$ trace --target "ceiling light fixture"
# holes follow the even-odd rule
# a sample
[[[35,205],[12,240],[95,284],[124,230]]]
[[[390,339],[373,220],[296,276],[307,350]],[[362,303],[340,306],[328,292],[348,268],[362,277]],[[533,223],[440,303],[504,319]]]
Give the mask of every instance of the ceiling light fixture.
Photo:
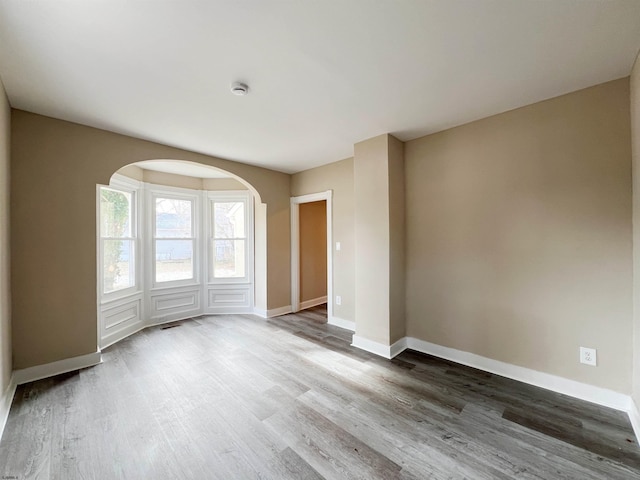
[[[245,84],[240,82],[234,82],[231,86],[231,91],[234,95],[243,96],[247,95],[249,91],[249,87]]]

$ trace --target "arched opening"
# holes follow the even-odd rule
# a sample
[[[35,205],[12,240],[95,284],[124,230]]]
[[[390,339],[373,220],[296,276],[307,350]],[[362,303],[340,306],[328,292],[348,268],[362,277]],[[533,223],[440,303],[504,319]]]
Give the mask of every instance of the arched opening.
[[[97,185],[98,344],[102,349],[145,327],[207,314],[255,313],[263,311],[266,299],[266,208],[254,186],[239,176],[215,167],[194,162],[161,159],[141,161],[124,166],[112,175],[108,185]]]

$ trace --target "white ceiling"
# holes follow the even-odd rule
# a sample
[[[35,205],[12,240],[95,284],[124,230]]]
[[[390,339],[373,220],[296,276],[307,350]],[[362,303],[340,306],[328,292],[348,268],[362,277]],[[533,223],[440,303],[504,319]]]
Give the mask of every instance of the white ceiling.
[[[83,0],[0,1],[0,74],[13,107],[213,155],[292,173],[352,156],[354,143],[387,132],[406,140],[592,85],[628,75],[640,44],[640,0],[238,0],[182,1]],[[247,97],[234,97],[228,89],[234,80],[246,81],[252,90]]]

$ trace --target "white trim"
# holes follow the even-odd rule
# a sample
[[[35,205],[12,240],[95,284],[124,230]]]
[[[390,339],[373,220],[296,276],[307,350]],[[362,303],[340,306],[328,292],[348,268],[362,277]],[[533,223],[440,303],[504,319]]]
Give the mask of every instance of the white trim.
[[[14,373],[10,378],[9,383],[3,394],[0,398],[0,439],[1,439],[9,416],[10,410],[17,386]]]
[[[327,295],[313,299],[308,300],[301,302],[300,303],[299,309],[302,310],[317,306],[322,304],[327,303]]]
[[[171,187],[145,183],[145,198],[146,208],[144,214],[145,232],[148,237],[145,243],[145,260],[148,291],[159,288],[166,289],[185,287],[195,284],[200,288],[203,281],[202,261],[201,257],[203,246],[201,235],[202,231],[203,210],[201,190]],[[158,242],[181,241],[190,241],[192,250],[192,277],[187,279],[162,281],[157,281],[156,263],[156,251]],[[158,198],[172,200],[187,201],[191,203],[191,237],[156,237],[156,202]],[[153,311],[149,302],[149,314]]]
[[[325,191],[309,194],[293,197],[291,197],[291,201],[296,204],[307,203],[319,201],[326,200],[331,197],[332,190],[327,190]]]
[[[628,411],[629,419],[635,434],[637,442],[640,446],[640,413],[637,406],[632,397],[629,397],[629,406]]]
[[[102,337],[101,341],[100,348],[103,349],[115,344],[128,337],[143,330],[151,325],[146,324],[143,322],[138,322],[125,328],[109,334]]]
[[[327,324],[332,325],[355,332],[355,322],[337,317],[333,316],[329,317],[328,318]]]
[[[390,347],[390,358],[393,358],[401,353],[406,349],[407,349],[407,337],[404,337],[393,343]]]
[[[640,445],[640,412],[632,397],[628,395],[608,389],[587,384],[492,359],[475,354],[431,343],[412,337],[405,337],[389,346],[353,334],[352,346],[389,359],[408,349],[434,356],[531,385],[627,413],[638,443]]]
[[[18,385],[42,379],[96,365],[102,362],[100,350],[96,352],[41,365],[31,367],[14,371],[15,383]]]
[[[291,230],[291,306],[294,313],[301,309],[300,299],[299,257],[300,253],[299,236],[299,205],[303,203],[308,203],[318,201],[326,201],[326,210],[327,258],[327,308],[328,318],[332,318],[333,314],[333,258],[332,213],[332,190],[304,195],[290,198]]]
[[[374,354],[381,356],[387,359],[391,359],[393,358],[406,349],[406,339],[402,338],[391,345],[385,345],[354,334],[352,338],[352,343],[351,345]]]
[[[205,253],[204,263],[206,267],[203,283],[206,288],[239,284],[249,285],[253,288],[255,272],[253,267],[254,263],[254,202],[249,190],[237,190],[233,191],[206,191],[202,236]],[[224,277],[218,278],[213,275],[213,259],[211,255],[213,244],[217,240],[243,240],[245,244],[245,277]],[[244,203],[244,227],[245,233],[244,237],[232,238],[215,238],[215,226],[212,220],[214,216],[212,205],[217,202],[231,202]],[[250,304],[254,305],[253,292],[251,292]]]
[[[431,343],[412,337],[406,337],[406,344],[408,349],[428,354],[505,377],[593,403],[622,411],[629,412],[630,396],[607,389],[583,383],[550,374],[503,362],[467,352]]]
[[[291,305],[280,307],[273,309],[266,310],[255,308],[252,313],[263,318],[270,318],[291,313],[293,312]]]
[[[143,188],[144,182],[123,175],[116,172],[111,177],[109,184],[109,186],[113,186],[118,187],[137,190]]]

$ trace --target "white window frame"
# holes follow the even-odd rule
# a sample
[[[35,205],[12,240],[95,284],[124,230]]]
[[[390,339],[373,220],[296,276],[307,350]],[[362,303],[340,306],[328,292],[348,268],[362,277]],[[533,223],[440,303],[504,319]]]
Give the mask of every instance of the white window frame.
[[[140,293],[143,289],[142,280],[142,268],[140,232],[141,210],[141,183],[120,175],[114,175],[108,185],[96,185],[96,194],[98,253],[98,288],[100,304],[104,304]],[[126,238],[132,241],[134,278],[134,284],[129,287],[104,293],[104,241],[111,237],[102,237],[101,224],[101,190],[104,188],[131,194],[131,236]]]
[[[211,285],[226,284],[244,284],[253,283],[254,279],[254,214],[253,210],[254,204],[253,198],[250,192],[245,190],[232,190],[228,191],[207,191],[206,214],[207,235],[206,254],[207,284]],[[218,278],[214,276],[213,259],[213,246],[215,238],[214,209],[212,204],[216,203],[229,202],[243,202],[245,214],[245,277],[230,277]]]
[[[187,286],[200,286],[201,273],[200,244],[201,240],[200,199],[199,192],[192,189],[185,189],[176,187],[160,186],[153,184],[146,184],[147,197],[148,201],[146,229],[147,247],[149,266],[147,272],[149,276],[148,283],[151,291]],[[162,198],[191,201],[192,210],[191,214],[192,224],[192,238],[176,238],[172,240],[192,240],[192,255],[193,277],[188,279],[156,282],[156,243],[155,230],[156,224],[155,207],[157,198]]]

